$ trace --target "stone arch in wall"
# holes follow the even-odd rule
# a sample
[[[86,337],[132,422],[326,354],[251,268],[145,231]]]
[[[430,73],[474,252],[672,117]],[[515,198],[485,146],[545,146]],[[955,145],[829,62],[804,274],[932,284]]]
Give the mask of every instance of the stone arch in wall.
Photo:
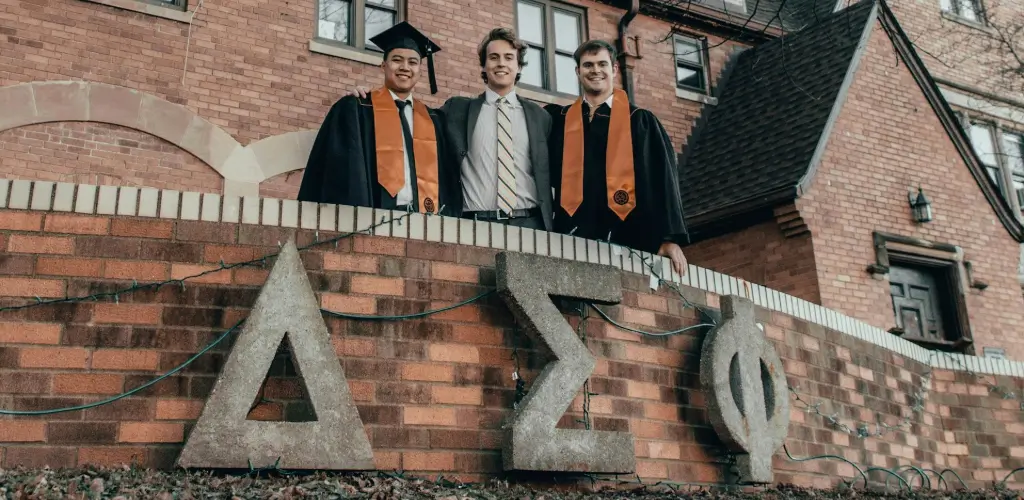
[[[224,178],[224,194],[257,196],[260,182],[282,173],[304,168],[316,131],[299,131],[266,138],[245,147],[220,127],[204,119],[185,107],[138,90],[107,84],[79,81],[46,81],[19,84],[0,88],[0,132],[20,127],[53,122],[100,122],[130,128],[158,137],[190,153],[210,167]]]
[[[223,192],[224,178],[202,160],[178,146],[154,135],[132,128],[95,121],[55,121],[19,127],[0,132],[0,178],[49,181],[78,184],[145,187],[219,194]]]
[[[253,150],[256,160],[265,176],[265,180],[260,185],[260,195],[278,198],[292,199],[298,194],[298,187],[301,182],[301,172],[296,172],[305,168],[309,155],[318,132],[317,130],[304,130],[268,137],[252,143],[247,147]],[[296,173],[300,175],[290,175]]]

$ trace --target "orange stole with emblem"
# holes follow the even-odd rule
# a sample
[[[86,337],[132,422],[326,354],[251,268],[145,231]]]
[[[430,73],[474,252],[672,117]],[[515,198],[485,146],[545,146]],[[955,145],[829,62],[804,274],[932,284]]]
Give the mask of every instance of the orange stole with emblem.
[[[405,147],[401,121],[398,110],[390,91],[385,87],[371,93],[371,101],[373,108],[377,175],[379,184],[392,196],[396,196],[405,184],[404,153]],[[416,99],[413,104],[413,157],[415,161],[416,181],[419,211],[431,214],[437,210],[439,193],[439,179],[436,136],[433,122],[425,105]]]
[[[630,105],[627,94],[622,89],[616,89],[613,94],[606,155],[606,186],[608,207],[623,221],[636,206],[635,193],[635,178],[631,132]],[[565,118],[561,186],[561,206],[572,217],[583,201],[584,140],[583,134],[582,96],[570,106]]]

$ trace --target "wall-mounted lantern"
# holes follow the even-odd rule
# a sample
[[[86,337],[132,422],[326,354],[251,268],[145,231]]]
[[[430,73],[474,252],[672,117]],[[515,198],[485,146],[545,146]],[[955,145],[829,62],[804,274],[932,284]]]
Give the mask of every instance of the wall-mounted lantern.
[[[931,202],[930,201],[923,192],[920,186],[916,195],[912,192],[908,196],[913,218],[916,223],[925,223],[930,222],[933,218]]]

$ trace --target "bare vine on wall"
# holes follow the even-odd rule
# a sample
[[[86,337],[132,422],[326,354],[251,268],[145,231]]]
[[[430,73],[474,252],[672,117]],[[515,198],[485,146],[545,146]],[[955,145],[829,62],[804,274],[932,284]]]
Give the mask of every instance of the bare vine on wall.
[[[923,5],[919,0],[885,0],[911,39],[913,45],[933,74],[953,73],[958,81],[985,89],[995,94],[1024,100],[1024,3],[1019,0],[934,0]],[[654,14],[674,13],[671,27],[648,41],[656,46],[672,38],[673,34],[695,30],[696,20],[710,11],[718,11],[715,16],[730,19],[730,23],[716,23],[710,28],[696,28],[701,31],[713,31],[714,42],[709,41],[704,50],[710,51],[729,42],[753,46],[816,24],[836,10],[855,4],[858,0],[749,0],[742,14],[715,7],[709,0],[661,0],[651,7]],[[672,53],[671,46],[659,51]]]

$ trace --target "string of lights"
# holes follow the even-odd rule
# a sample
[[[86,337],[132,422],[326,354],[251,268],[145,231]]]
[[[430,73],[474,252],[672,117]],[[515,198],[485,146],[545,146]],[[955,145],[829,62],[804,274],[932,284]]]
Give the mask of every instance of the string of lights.
[[[181,364],[169,371],[133,389],[109,398],[87,404],[73,406],[69,407],[43,410],[23,411],[0,409],[0,415],[25,416],[37,416],[79,411],[106,405],[136,394],[181,371],[197,359],[230,336],[245,320],[240,320],[201,350]]]
[[[708,309],[689,300],[677,284],[663,277],[664,269],[659,271],[653,263],[656,256],[652,256],[650,261],[634,249],[628,248],[629,257],[636,257],[641,261],[642,265],[646,267],[657,280],[659,286],[665,286],[674,292],[686,307],[699,311],[709,318],[715,317],[710,313]],[[716,326],[717,322],[711,319],[711,326]]]
[[[179,372],[228,338],[244,323],[245,319],[242,319],[184,362],[171,370],[135,388],[112,397],[88,404],[44,410],[20,411],[0,409],[0,415],[27,416],[36,416],[79,411],[106,405],[136,394]],[[477,301],[490,295],[494,291],[489,291],[453,305],[409,315],[394,316],[386,315],[356,315],[331,311],[324,309],[320,309],[323,314],[336,317],[360,320],[387,321],[398,321],[413,318],[422,318],[461,307]]]
[[[820,400],[811,403],[806,400],[796,387],[790,386],[789,388],[794,400],[798,404],[808,413],[812,413],[822,418],[834,429],[858,438],[880,437],[897,430],[909,430],[915,416],[924,411],[926,399],[931,388],[932,371],[929,367],[921,377],[921,382],[914,394],[910,395],[910,404],[909,411],[895,424],[887,424],[881,421],[870,424],[863,422],[848,424],[842,421],[839,417],[838,412],[826,413],[821,410],[827,401]],[[933,351],[926,366],[930,366],[938,352]],[[874,430],[870,429],[874,425]]]
[[[251,260],[227,264],[222,260],[215,267],[184,277],[140,284],[137,280],[133,280],[131,285],[123,288],[79,296],[70,296],[66,294],[63,298],[43,299],[37,296],[34,302],[30,301],[24,304],[0,307],[0,313],[25,309],[45,305],[91,301],[98,301],[102,299],[112,299],[115,303],[119,302],[121,296],[126,295],[142,290],[152,290],[157,291],[166,286],[178,286],[184,289],[186,282],[219,272],[242,267],[266,267],[268,259],[276,257],[280,253],[271,253]],[[315,232],[315,242],[297,248],[299,252],[313,248],[337,243],[345,239],[361,234],[368,234],[380,227],[390,224],[395,224],[401,227],[403,223],[412,213],[408,212],[390,220],[384,218],[362,230],[349,233],[342,233],[334,237],[324,240],[319,240],[319,231]]]
[[[495,293],[495,290],[490,290],[451,305],[435,309],[420,312],[401,315],[368,315],[338,312],[325,309],[320,310],[325,315],[338,318],[365,321],[399,321],[415,319],[419,319],[459,308],[481,300]]]
[[[590,308],[594,309],[605,321],[622,330],[647,336],[654,337],[663,337],[672,336],[685,333],[694,330],[706,327],[715,327],[716,323],[702,323],[674,330],[663,332],[651,332],[637,329],[623,325],[613,319],[603,310],[593,304],[588,304]]]
[[[988,381],[988,377],[977,373],[970,369],[957,358],[945,352],[937,352],[956,365],[960,371],[968,373],[980,384],[985,386],[990,393],[995,393],[1005,400],[1016,399],[1020,400],[1019,408],[1024,412],[1024,396],[1018,391],[1004,388]]]
[[[951,487],[944,477],[950,475],[958,481],[962,489],[969,489],[968,485],[956,471],[948,468],[941,471],[909,465],[900,466],[892,469],[880,467],[863,467],[852,461],[841,456],[830,454],[802,457],[796,457],[791,454],[787,446],[783,444],[783,450],[788,460],[795,463],[808,462],[820,460],[836,460],[848,464],[854,469],[855,475],[852,479],[840,479],[843,485],[853,488],[862,479],[866,488],[869,484],[872,471],[882,473],[885,478],[883,485],[888,490],[893,484],[912,492],[916,483],[919,488],[925,490],[933,490],[933,483],[929,474],[937,477],[936,484],[941,488],[948,491]],[[766,488],[770,485],[744,483],[741,478],[736,484],[728,485],[678,482],[663,480],[646,482],[638,475],[633,475],[627,480],[618,475],[604,475],[587,473],[586,477],[596,484],[597,481],[612,482],[623,485],[665,486],[674,491],[692,491],[710,488],[725,488],[730,489],[740,487]],[[1023,467],[1010,472],[1000,481],[995,483],[996,487],[1005,487],[1006,482],[1015,472],[1024,471]],[[909,473],[911,478],[903,477]],[[915,477],[921,479],[916,482]]]
[[[794,387],[789,388],[794,400],[806,411],[822,418],[832,428],[858,438],[879,437],[898,429],[907,429],[911,424],[914,416],[922,412],[932,383],[932,371],[930,367],[921,377],[921,383],[910,397],[911,404],[908,411],[897,424],[891,425],[880,421],[872,424],[861,422],[846,423],[834,412],[822,411],[828,401],[820,400],[810,401],[810,397]],[[266,267],[268,259],[276,258],[277,252],[246,261],[227,264],[221,260],[217,266],[189,276],[142,284],[133,279],[132,285],[113,290],[84,295],[49,299],[36,298],[23,304],[0,307],[0,313],[53,304],[108,300],[119,302],[121,297],[140,290],[158,290],[166,286],[185,286],[186,282],[219,272],[249,266]],[[109,404],[136,394],[179,372],[231,336],[244,323],[243,318],[186,361],[169,371],[129,391],[96,402],[64,408],[28,411],[0,410],[0,415],[35,416],[83,410]],[[966,488],[966,483],[954,470],[948,469],[939,472],[910,465],[905,465],[893,470],[875,467],[864,469],[841,457],[827,455],[795,459],[786,448],[786,455],[792,462],[823,459],[841,459],[851,464],[866,483],[868,474],[877,470],[887,474],[886,484],[895,477],[901,486],[911,490],[913,481],[904,480],[902,473],[912,473],[920,477],[920,487],[931,488],[932,482],[928,474],[936,475],[941,486],[948,487],[945,476],[951,474]],[[621,330],[653,337],[666,337],[717,325],[714,320],[670,331],[653,332],[632,328],[615,321],[606,311],[589,302],[581,302],[579,306],[580,321],[577,326],[577,333],[586,345],[587,308],[593,308],[603,320]],[[436,309],[401,315],[364,315],[345,313],[321,309],[324,315],[339,318],[360,321],[399,321],[419,319],[461,307],[481,300],[496,292],[492,289],[456,303]],[[1006,399],[1020,399],[1024,411],[1024,400],[1018,391],[1002,387],[971,370],[958,359],[945,353],[934,351],[927,367],[937,354],[947,356],[959,369],[972,375],[992,393]],[[713,318],[706,308],[690,301],[677,284],[663,278],[651,260],[646,259],[635,250],[629,249],[629,255],[638,257],[654,276],[659,284],[673,290],[685,306],[704,312],[706,318]],[[299,247],[299,251],[332,244],[358,234],[369,234],[388,223],[400,227],[411,212],[390,220],[384,219],[362,230],[321,240],[317,231],[313,243]],[[521,372],[519,346],[514,341],[512,355],[515,362],[513,375],[516,385],[515,407],[519,404],[527,391]],[[590,398],[598,394],[590,391],[588,378],[583,387],[583,417],[581,421],[587,430],[591,429]],[[1024,468],[1019,468],[1010,472],[999,484],[1005,484],[1008,479]]]
[[[518,342],[513,341],[512,358],[514,364],[512,378],[515,384],[515,388],[513,404],[513,409],[518,409],[519,405],[527,393],[526,383],[520,372],[521,368],[521,364],[520,355],[518,347]],[[518,322],[515,323],[513,339],[518,339],[520,330]]]
[[[1005,388],[994,383],[987,377],[972,370],[957,358],[943,351],[932,351],[924,372],[920,376],[920,383],[909,397],[910,405],[905,415],[895,424],[888,424],[880,420],[874,423],[858,422],[847,424],[840,419],[838,412],[827,413],[822,411],[827,401],[823,400],[808,401],[809,396],[801,394],[797,388],[792,386],[788,388],[795,402],[804,408],[806,412],[814,414],[821,418],[832,428],[858,438],[880,437],[897,430],[910,430],[914,418],[925,410],[926,400],[931,389],[933,376],[932,363],[937,356],[945,356],[961,371],[969,374],[979,383],[986,386],[990,394],[994,393],[1005,399],[1020,399],[1020,409],[1024,412],[1024,392]],[[952,475],[966,490],[967,484],[957,472],[949,468],[940,471],[911,465],[905,465],[892,469],[877,467],[861,468],[847,459],[834,455],[822,455],[795,459],[784,445],[787,458],[796,462],[830,459],[842,460],[852,465],[867,486],[869,473],[876,471],[886,473],[885,487],[895,477],[901,486],[911,491],[913,480],[907,481],[901,474],[909,471],[921,478],[919,482],[924,489],[932,489],[932,482],[928,474],[936,475],[939,486],[948,489],[945,475]],[[663,279],[654,265],[634,250],[630,250],[630,254],[639,257],[643,263],[658,280],[659,285],[664,285],[675,291],[686,305],[706,313],[704,309],[688,300],[674,283]],[[639,331],[618,324],[599,308],[591,305],[605,320],[624,330],[650,335],[652,333]],[[671,335],[706,326],[717,326],[712,318],[710,324],[701,324],[662,334]],[[1009,472],[1001,481],[994,484],[1003,488],[1007,481],[1018,472],[1024,471],[1022,467]],[[852,481],[844,481],[852,487],[856,482],[856,478]]]
[[[133,280],[130,286],[108,291],[76,296],[65,295],[65,297],[44,300],[38,297],[24,304],[0,307],[0,313],[63,303],[96,302],[106,299],[119,303],[121,297],[142,290],[159,290],[166,286],[178,286],[184,289],[185,283],[217,272],[250,266],[266,267],[268,259],[276,257],[279,253],[272,253],[246,261],[227,264],[222,261],[215,267],[188,276],[155,282],[143,283]],[[23,416],[37,416],[78,411],[113,403],[136,394],[179,372],[231,336],[244,323],[242,319],[180,365],[135,388],[105,399],[86,404],[60,408],[26,411],[0,409],[0,415]],[[338,318],[362,321],[401,321],[423,318],[462,307],[481,300],[493,294],[496,290],[492,289],[451,305],[415,313],[399,315],[367,315],[347,313],[321,309],[324,315]],[[342,240],[358,234],[368,234],[387,224],[399,225],[412,213],[407,213],[390,220],[384,219],[362,230],[343,234],[321,241],[317,232],[315,242],[296,248],[300,251],[337,243]],[[513,377],[516,381],[516,400],[517,404],[527,392],[525,382],[521,376],[518,349],[514,347],[513,353],[516,363]],[[589,387],[586,391],[584,417],[589,430],[589,395]],[[657,336],[666,334],[645,332],[631,329],[636,332]],[[619,328],[627,327],[613,322]],[[585,322],[583,337],[585,343]]]
[[[590,376],[584,382],[582,388],[583,395],[582,412],[582,418],[576,421],[584,425],[585,430],[591,430],[591,419],[590,412],[591,396],[598,394],[590,391]],[[577,310],[579,317],[576,330],[576,334],[580,338],[582,345],[587,346],[587,332],[586,332],[588,320],[587,307],[587,303],[579,303]]]

